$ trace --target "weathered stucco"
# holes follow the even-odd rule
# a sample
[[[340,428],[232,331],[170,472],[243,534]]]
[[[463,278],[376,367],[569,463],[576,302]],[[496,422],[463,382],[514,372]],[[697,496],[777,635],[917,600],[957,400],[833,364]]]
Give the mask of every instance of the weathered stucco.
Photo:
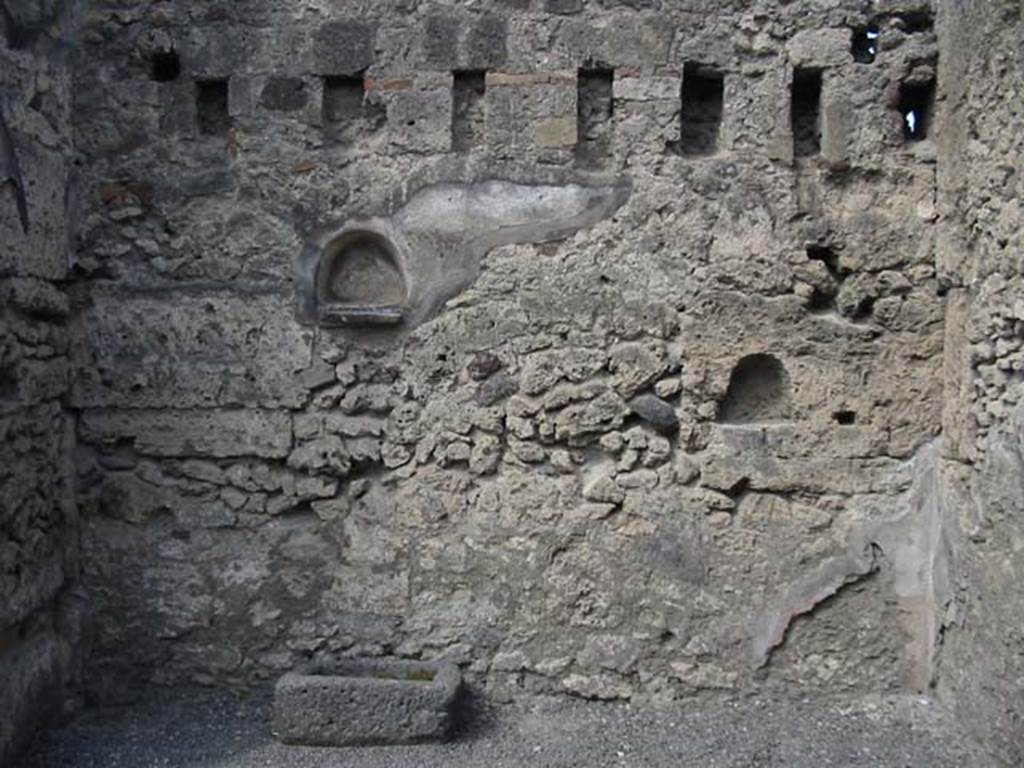
[[[81,8],[74,84],[50,74],[63,100],[48,173],[24,174],[56,186],[43,211],[50,238],[3,276],[49,307],[35,322],[25,379],[44,387],[46,466],[55,474],[74,442],[78,479],[46,483],[45,494],[63,504],[53,540],[68,569],[81,509],[81,583],[91,615],[85,688],[99,699],[123,699],[137,682],[254,685],[327,655],[453,660],[473,687],[497,697],[539,692],[662,702],[720,691],[937,691],[961,708],[1006,760],[1018,759],[1016,685],[1023,606],[1015,594],[1022,477],[1020,237],[1017,170],[1021,16],[1015,2],[610,0],[497,0],[472,6],[414,0],[279,3],[92,0]],[[63,241],[69,120],[73,123],[81,205],[68,284]],[[5,241],[18,239],[14,197],[0,207]],[[11,48],[3,54],[27,71],[39,62]],[[9,86],[27,104],[33,91],[19,81]]]

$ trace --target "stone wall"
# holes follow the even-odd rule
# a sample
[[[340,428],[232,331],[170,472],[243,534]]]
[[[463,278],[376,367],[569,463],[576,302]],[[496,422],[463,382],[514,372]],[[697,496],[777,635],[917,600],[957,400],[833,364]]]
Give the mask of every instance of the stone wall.
[[[947,402],[944,417],[948,506],[960,532],[957,599],[948,613],[947,649],[941,667],[942,689],[981,739],[1013,766],[1024,759],[1020,733],[1024,704],[1021,699],[1024,599],[1021,594],[1024,493],[1024,277],[1021,264],[1022,236],[1020,159],[1024,146],[1019,129],[1023,112],[1018,99],[1008,97],[1024,88],[1024,24],[1019,3],[950,1],[942,5],[944,109],[940,159],[940,208],[943,222],[938,257],[941,279],[947,287]]]
[[[115,695],[131,680],[251,685],[322,653],[452,659],[495,694],[548,690],[591,697],[669,699],[710,691],[789,686],[835,691],[922,689],[930,684],[946,589],[933,445],[942,419],[945,298],[935,270],[936,148],[928,134],[938,47],[927,2],[765,3],[508,0],[465,7],[411,0],[365,3],[96,2],[87,15],[74,113],[88,177],[74,309],[73,407],[81,410],[79,478],[86,582],[101,617],[89,674],[92,691]],[[917,133],[906,131],[900,109],[920,111]]]
[[[0,765],[35,728],[74,706],[80,673],[82,598],[93,613],[85,687],[101,701],[126,697],[137,682],[255,685],[322,654],[449,658],[492,696],[553,691],[594,698],[670,700],[718,690],[939,691],[1008,764],[1019,763],[1021,500],[1024,496],[1024,326],[1019,164],[1024,21],[1012,0],[745,3],[696,0],[495,0],[470,7],[440,2],[146,2],[0,3],[0,589],[0,735]],[[67,38],[82,5],[72,89]]]
[[[55,2],[9,4],[9,12],[0,6],[0,692],[0,765],[5,765],[38,728],[55,720],[73,703],[72,687],[78,673],[79,602],[72,591],[78,575],[78,542],[73,470],[74,422],[66,406],[69,389],[69,300],[65,290],[69,253],[67,212],[71,149],[69,51],[59,37],[70,11]]]

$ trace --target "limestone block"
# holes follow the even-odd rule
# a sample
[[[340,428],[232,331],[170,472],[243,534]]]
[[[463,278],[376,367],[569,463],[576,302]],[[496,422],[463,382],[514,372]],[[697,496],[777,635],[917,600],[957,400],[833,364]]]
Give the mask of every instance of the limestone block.
[[[493,13],[485,12],[476,17],[465,35],[460,57],[461,64],[469,69],[494,71],[506,64],[508,27],[505,18]]]
[[[291,418],[287,412],[249,410],[245,411],[192,410],[172,411],[137,410],[130,411],[95,410],[83,412],[79,425],[79,437],[84,443],[111,444],[125,440],[132,440],[138,453],[155,456],[203,456],[220,458],[246,456],[282,458],[288,455],[292,441]]]
[[[786,51],[791,63],[795,66],[814,68],[823,68],[839,66],[849,61],[851,56],[851,32],[846,28],[828,29],[802,30],[792,37],[786,45]]]
[[[366,69],[374,62],[374,42],[376,30],[373,25],[360,21],[343,19],[326,22],[317,29],[314,37],[313,60],[314,71],[327,76],[354,75]]]
[[[488,72],[486,78],[485,107],[486,140],[492,151],[502,156],[514,156],[538,149],[572,147],[576,139],[577,96],[575,72],[556,72],[506,73]]]
[[[451,143],[452,99],[452,77],[450,73],[418,73],[415,77],[386,80],[369,79],[365,85],[371,102],[383,103],[386,107],[389,144],[399,151],[423,154],[449,151]]]
[[[385,660],[346,660],[337,663],[285,675],[276,684],[274,698],[274,732],[284,743],[317,746],[348,746],[397,744],[448,739],[453,722],[454,711],[461,685],[460,673],[454,665]]]
[[[541,148],[561,148],[575,145],[577,138],[576,134],[577,130],[576,120],[570,117],[550,117],[538,121],[534,127],[534,144]]]

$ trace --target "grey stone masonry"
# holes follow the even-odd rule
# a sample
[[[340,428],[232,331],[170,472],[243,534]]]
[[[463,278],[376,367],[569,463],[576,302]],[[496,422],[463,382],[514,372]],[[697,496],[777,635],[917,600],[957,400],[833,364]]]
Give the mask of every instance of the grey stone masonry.
[[[347,660],[327,668],[314,668],[303,672],[286,674],[276,684],[274,702],[274,732],[284,743],[320,746],[383,745],[448,739],[462,679],[457,668],[453,664],[384,660]]]

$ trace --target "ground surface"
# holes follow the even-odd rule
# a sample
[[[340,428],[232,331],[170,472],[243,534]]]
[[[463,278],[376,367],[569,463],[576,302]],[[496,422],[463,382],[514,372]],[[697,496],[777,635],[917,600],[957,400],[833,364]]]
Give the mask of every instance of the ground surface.
[[[203,691],[152,694],[142,706],[89,711],[68,727],[42,738],[22,768],[143,768],[162,766],[181,768],[247,768],[261,765],[288,768],[323,768],[405,766],[485,767],[520,766],[674,766],[748,768],[764,766],[856,768],[862,766],[985,768],[994,764],[960,732],[955,723],[934,703],[920,697],[831,701],[720,701],[657,709],[564,700],[539,700],[482,711],[452,744],[350,749],[299,748],[277,744],[271,734],[268,698],[258,696],[240,699],[228,694]]]

